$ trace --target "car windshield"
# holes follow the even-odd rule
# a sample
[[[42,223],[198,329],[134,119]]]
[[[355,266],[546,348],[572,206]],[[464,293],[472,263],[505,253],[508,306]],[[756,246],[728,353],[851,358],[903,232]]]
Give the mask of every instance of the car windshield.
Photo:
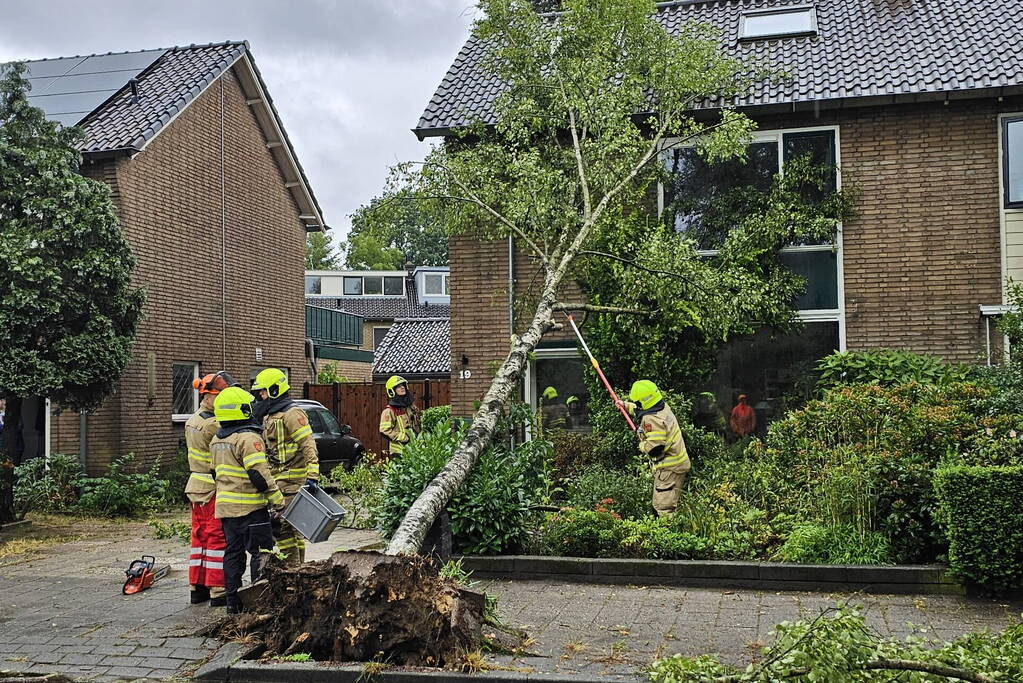
[[[324,410],[319,412],[325,427],[325,431],[326,431],[332,434],[340,434],[341,430],[335,417],[328,411]]]

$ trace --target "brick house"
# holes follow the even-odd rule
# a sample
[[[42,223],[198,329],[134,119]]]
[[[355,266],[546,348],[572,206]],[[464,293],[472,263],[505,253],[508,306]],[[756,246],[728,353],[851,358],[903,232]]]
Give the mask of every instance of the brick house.
[[[408,379],[447,379],[450,374],[448,345],[449,337],[448,321],[450,313],[449,268],[440,266],[410,266],[406,270],[386,271],[350,271],[310,270],[305,272],[306,303],[311,307],[333,309],[361,317],[364,324],[359,348],[318,357],[337,363],[339,372],[350,380],[373,381],[400,373]]]
[[[90,472],[100,472],[115,456],[134,452],[139,463],[169,462],[177,450],[184,420],[196,409],[198,398],[190,383],[194,377],[225,368],[242,384],[267,365],[287,368],[295,385],[311,377],[305,353],[304,304],[302,281],[305,233],[325,228],[319,207],[245,42],[229,43],[27,62],[32,89],[29,99],[52,119],[84,130],[82,174],[109,184],[120,222],[138,262],[134,281],[146,289],[148,298],[131,360],[112,393],[96,411],[82,415],[54,408],[46,426],[50,453],[77,453]]]
[[[935,354],[952,361],[983,361],[997,355],[1002,342],[992,333],[991,318],[1003,312],[1005,278],[1023,278],[1023,63],[1018,0],[977,3],[901,0],[683,0],[657,3],[656,18],[669,32],[692,20],[720,28],[725,51],[763,60],[792,74],[787,82],[758,85],[736,104],[759,124],[748,163],[733,162],[731,172],[714,174],[762,180],[779,171],[786,158],[806,152],[838,168],[836,185],[859,188],[858,216],[842,225],[833,243],[786,248],[783,259],[809,282],[797,308],[806,330],[796,335],[777,335],[768,330],[729,343],[719,354],[717,372],[707,388],[728,411],[741,391],[768,418],[781,412],[786,394],[798,390],[799,379],[817,359],[833,351],[891,347]],[[490,383],[493,364],[505,358],[508,334],[515,328],[513,302],[524,293],[528,260],[508,242],[484,244],[463,237],[450,242],[452,317],[453,408],[465,416]],[[477,67],[486,47],[471,36],[434,94],[415,130],[420,139],[445,135],[475,119],[492,120],[491,104],[502,85]],[[681,230],[698,229],[701,196],[714,180],[692,150],[682,148],[661,154],[673,180],[659,188],[658,209]],[[561,331],[544,338],[526,377],[524,394],[535,406],[538,390],[553,384],[562,395],[580,390],[582,366],[572,341]],[[715,243],[699,238],[701,248],[713,254]]]

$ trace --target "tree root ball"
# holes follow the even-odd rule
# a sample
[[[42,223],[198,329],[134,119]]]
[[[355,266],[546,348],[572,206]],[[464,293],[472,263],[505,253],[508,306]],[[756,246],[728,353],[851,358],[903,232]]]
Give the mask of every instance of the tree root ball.
[[[267,656],[307,653],[319,661],[384,661],[397,665],[442,667],[459,665],[465,653],[480,648],[485,597],[440,577],[434,565],[424,557],[387,555],[371,552],[348,551],[336,553],[326,560],[291,567],[273,559],[264,569],[264,579],[248,589],[244,599],[248,613],[238,617],[231,629],[262,641]]]

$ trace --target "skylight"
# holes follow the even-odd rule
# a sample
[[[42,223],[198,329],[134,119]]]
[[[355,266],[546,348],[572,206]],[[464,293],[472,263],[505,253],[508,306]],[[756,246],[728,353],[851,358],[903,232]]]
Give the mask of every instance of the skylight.
[[[810,6],[798,6],[745,12],[742,16],[740,28],[740,39],[749,40],[807,35],[814,35],[817,31],[817,24],[814,8]]]

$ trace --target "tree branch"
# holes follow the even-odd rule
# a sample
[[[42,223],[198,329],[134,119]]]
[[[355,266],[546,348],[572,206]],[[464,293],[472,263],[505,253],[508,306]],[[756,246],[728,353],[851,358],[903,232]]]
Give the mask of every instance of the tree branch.
[[[687,282],[705,293],[710,294],[710,292],[701,285],[681,274],[669,271],[648,268],[640,264],[636,261],[604,252],[592,250],[580,250],[577,255],[591,255],[611,259],[631,266],[643,271],[653,274],[665,275],[677,278]]]
[[[560,302],[554,305],[554,310],[559,311],[582,311],[596,313],[610,313],[632,315],[651,317],[655,315],[655,311],[617,307],[594,305],[583,303],[562,303]]]
[[[982,674],[962,669],[936,664],[906,660],[878,660],[864,663],[861,667],[866,670],[883,670],[914,671],[927,673],[951,679],[966,681],[970,683],[994,683],[994,679]]]

